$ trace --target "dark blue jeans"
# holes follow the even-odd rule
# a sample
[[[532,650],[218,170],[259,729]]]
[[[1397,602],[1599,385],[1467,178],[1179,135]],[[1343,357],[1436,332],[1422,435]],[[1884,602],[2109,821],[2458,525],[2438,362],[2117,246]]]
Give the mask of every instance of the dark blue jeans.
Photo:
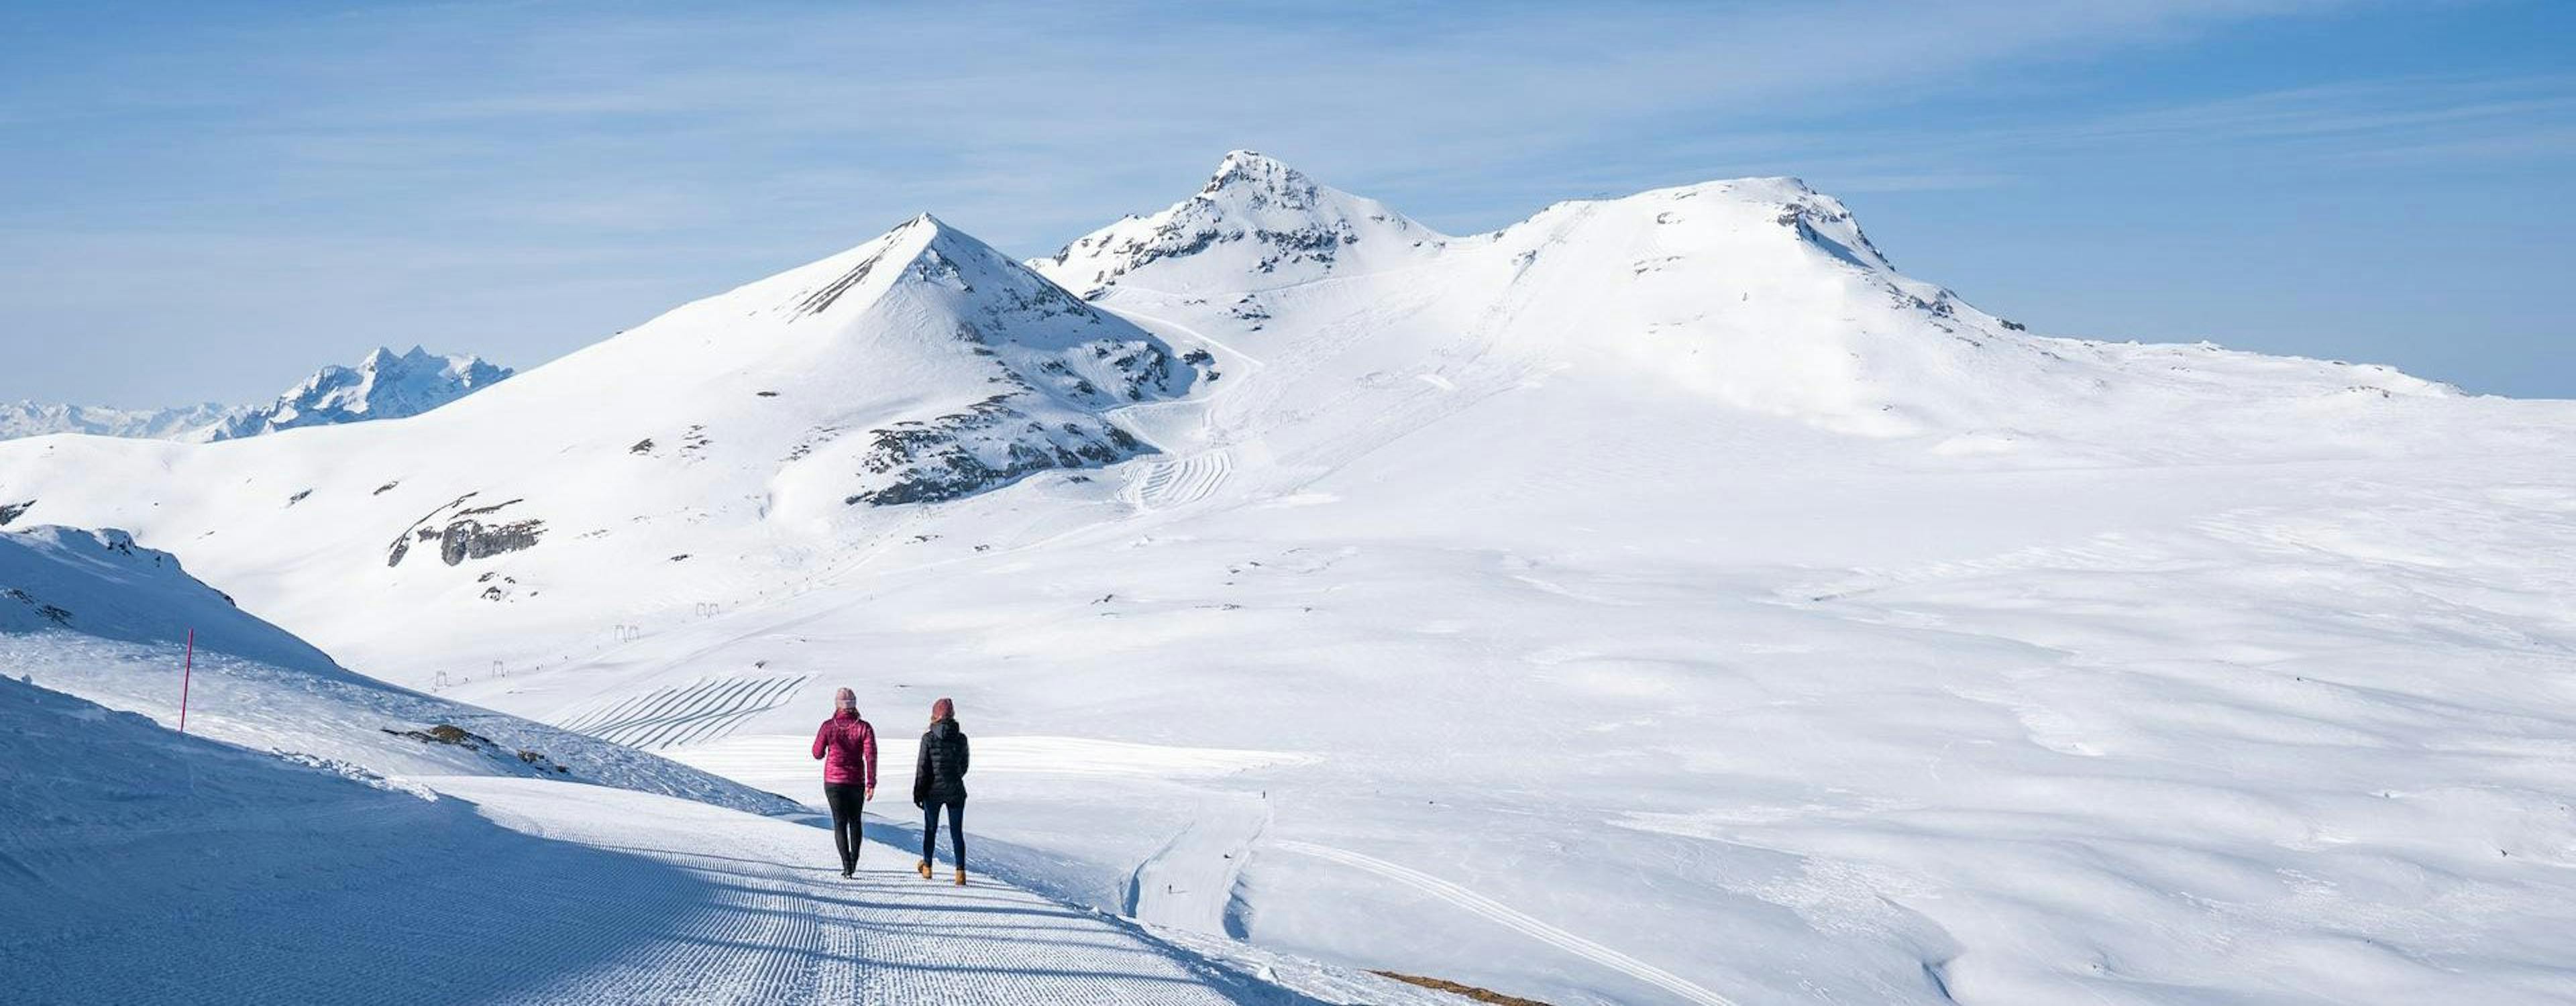
[[[926,818],[923,833],[922,859],[927,862],[933,859],[941,810],[945,806],[949,821],[952,847],[957,869],[965,869],[965,847],[962,822],[964,800],[944,802],[932,801],[925,805]]]

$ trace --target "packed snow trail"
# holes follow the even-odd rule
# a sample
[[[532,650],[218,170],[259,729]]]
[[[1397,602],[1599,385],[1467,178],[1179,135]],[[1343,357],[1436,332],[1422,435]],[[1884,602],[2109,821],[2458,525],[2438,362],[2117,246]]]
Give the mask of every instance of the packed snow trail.
[[[1451,882],[1391,862],[1337,848],[1298,841],[1280,841],[1273,846],[1279,850],[1311,856],[1375,873],[1398,881],[1499,924],[1707,1006],[1737,1006],[1734,1001],[1662,969],[1556,927]]]
[[[62,847],[12,860],[42,878],[63,857],[100,855],[85,880],[126,886],[134,903],[91,926],[52,927],[39,918],[14,921],[0,950],[21,1001],[349,1002],[389,1000],[582,1003],[651,1002],[1221,1003],[1307,1001],[1227,974],[1125,928],[1024,892],[979,881],[966,889],[919,880],[902,851],[880,844],[867,851],[857,880],[838,879],[815,829],[662,797],[543,781],[458,777],[428,781],[504,828],[472,827],[461,810],[399,797],[361,812],[312,814],[261,840],[283,847],[362,847],[366,862],[322,879],[282,861],[273,875],[226,883],[221,898],[198,897],[196,873],[265,821],[145,832],[103,849]],[[389,831],[421,836],[424,849],[386,841]]]
[[[833,1001],[975,1003],[1137,1002],[1144,1003],[1301,1002],[1303,997],[1236,978],[1125,928],[1026,892],[980,880],[965,889],[917,878],[908,852],[876,841],[864,852],[858,878],[841,881],[825,863],[828,844],[810,827],[616,790],[523,784],[521,780],[464,778],[433,781],[443,791],[477,803],[486,815],[513,829],[633,857],[638,877],[664,871],[692,878],[701,886],[638,939],[631,932],[603,969],[615,994],[595,998],[624,1001]],[[600,983],[598,972],[563,986],[569,1000],[588,998]]]
[[[0,677],[0,965],[10,1002],[342,1003],[391,1001],[549,1003],[856,1001],[962,1003],[1298,1003],[1307,997],[1233,973],[1120,924],[988,881],[961,887],[918,879],[903,851],[880,844],[866,852],[860,877],[844,880],[826,865],[828,844],[814,827],[669,797],[541,779],[460,776],[391,781],[353,765],[281,757],[165,730],[146,718]]]

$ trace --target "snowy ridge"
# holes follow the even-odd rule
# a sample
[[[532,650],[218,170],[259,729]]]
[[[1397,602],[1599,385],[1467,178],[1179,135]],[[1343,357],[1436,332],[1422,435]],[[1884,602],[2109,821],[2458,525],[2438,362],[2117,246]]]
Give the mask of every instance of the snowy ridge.
[[[1937,286],[1897,272],[1842,203],[1794,178],[1747,178],[1678,186],[1615,199],[1563,202],[1496,232],[1457,239],[1435,235],[1378,204],[1323,187],[1270,159],[1240,152],[1228,157],[1201,193],[1150,217],[1132,218],[1080,240],[1036,267],[1108,307],[1180,326],[1260,356],[1288,354],[1311,366],[1345,350],[1314,336],[1364,330],[1374,352],[1477,361],[1495,382],[1566,368],[1687,391],[1736,408],[1874,437],[1953,437],[1952,454],[2028,448],[2037,440],[2075,440],[2121,452],[2138,449],[2129,417],[2144,409],[2204,410],[2213,399],[2257,407],[2289,395],[2324,401],[2351,394],[2444,395],[2452,390],[2387,368],[2040,337]],[[1335,235],[1308,243],[1350,252],[1316,259],[1277,256],[1262,234]],[[2179,428],[2201,425],[2175,412],[2158,418]],[[1422,379],[1461,386],[1435,371]]]

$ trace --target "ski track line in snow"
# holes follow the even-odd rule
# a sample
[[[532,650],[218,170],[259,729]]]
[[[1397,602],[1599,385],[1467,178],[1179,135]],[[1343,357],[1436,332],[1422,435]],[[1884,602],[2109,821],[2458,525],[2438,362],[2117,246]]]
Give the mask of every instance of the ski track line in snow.
[[[657,749],[721,738],[754,715],[779,706],[808,679],[804,676],[765,678],[712,678],[687,686],[663,689],[625,699],[557,723],[558,727],[639,748]]]
[[[1379,874],[1399,881],[1504,926],[1707,1006],[1739,1006],[1734,1001],[1667,971],[1534,918],[1452,882],[1390,862],[1346,850],[1299,841],[1277,841],[1272,848],[1306,855]]]
[[[1132,469],[1125,495],[1138,509],[1150,512],[1187,505],[1208,498],[1233,472],[1233,460],[1230,451],[1217,449],[1197,453],[1173,460],[1152,462]]]

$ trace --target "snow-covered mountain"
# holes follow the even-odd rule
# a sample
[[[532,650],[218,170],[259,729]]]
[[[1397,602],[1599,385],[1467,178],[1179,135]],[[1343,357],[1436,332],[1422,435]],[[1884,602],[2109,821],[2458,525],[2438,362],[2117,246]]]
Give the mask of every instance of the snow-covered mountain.
[[[372,351],[354,368],[329,364],[269,403],[226,417],[205,434],[204,439],[219,440],[253,436],[285,429],[407,417],[429,411],[506,379],[515,372],[472,355],[433,355],[418,346],[400,355],[382,346]]]
[[[128,410],[78,405],[0,404],[0,440],[63,433],[201,442],[240,438],[294,428],[407,417],[431,410],[511,376],[515,372],[472,355],[434,355],[417,346],[402,355],[381,347],[370,352],[355,368],[329,364],[263,406],[232,406],[210,403],[153,410]]]
[[[29,442],[23,455],[53,476],[0,478],[9,505],[47,521],[102,506],[130,526],[205,508],[206,522],[178,535],[200,557],[285,548],[331,570],[321,578],[375,584],[391,602],[425,611],[459,603],[485,624],[570,615],[563,597],[635,592],[690,606],[709,584],[802,579],[857,560],[909,518],[893,507],[967,497],[1043,473],[1078,486],[1096,469],[1154,450],[1108,414],[1185,395],[1218,371],[1212,353],[1188,350],[1074,297],[973,238],[924,215],[845,252],[673,311],[594,346],[402,424],[355,424],[287,438],[252,438],[204,448],[144,441]],[[116,486],[164,470],[181,499],[144,500]],[[95,479],[58,465],[118,473]]]
[[[1175,932],[1570,1002],[2554,1001],[2571,995],[2575,761],[2548,740],[2576,728],[2576,701],[2541,684],[2576,667],[2576,480],[2576,404],[2472,397],[2380,366],[2040,335],[1892,267],[1842,203],[1789,178],[1726,180],[1553,206],[1491,233],[1451,237],[1254,153],[1235,152],[1197,194],[1022,265],[928,216],[832,257],[708,298],[421,417],[207,445],[73,438],[0,443],[0,522],[117,526],[187,555],[250,606],[368,673],[668,755],[726,777],[811,799],[806,740],[832,686],[856,688],[894,763],[929,698],[953,694],[976,743],[978,853],[1017,881]]]

